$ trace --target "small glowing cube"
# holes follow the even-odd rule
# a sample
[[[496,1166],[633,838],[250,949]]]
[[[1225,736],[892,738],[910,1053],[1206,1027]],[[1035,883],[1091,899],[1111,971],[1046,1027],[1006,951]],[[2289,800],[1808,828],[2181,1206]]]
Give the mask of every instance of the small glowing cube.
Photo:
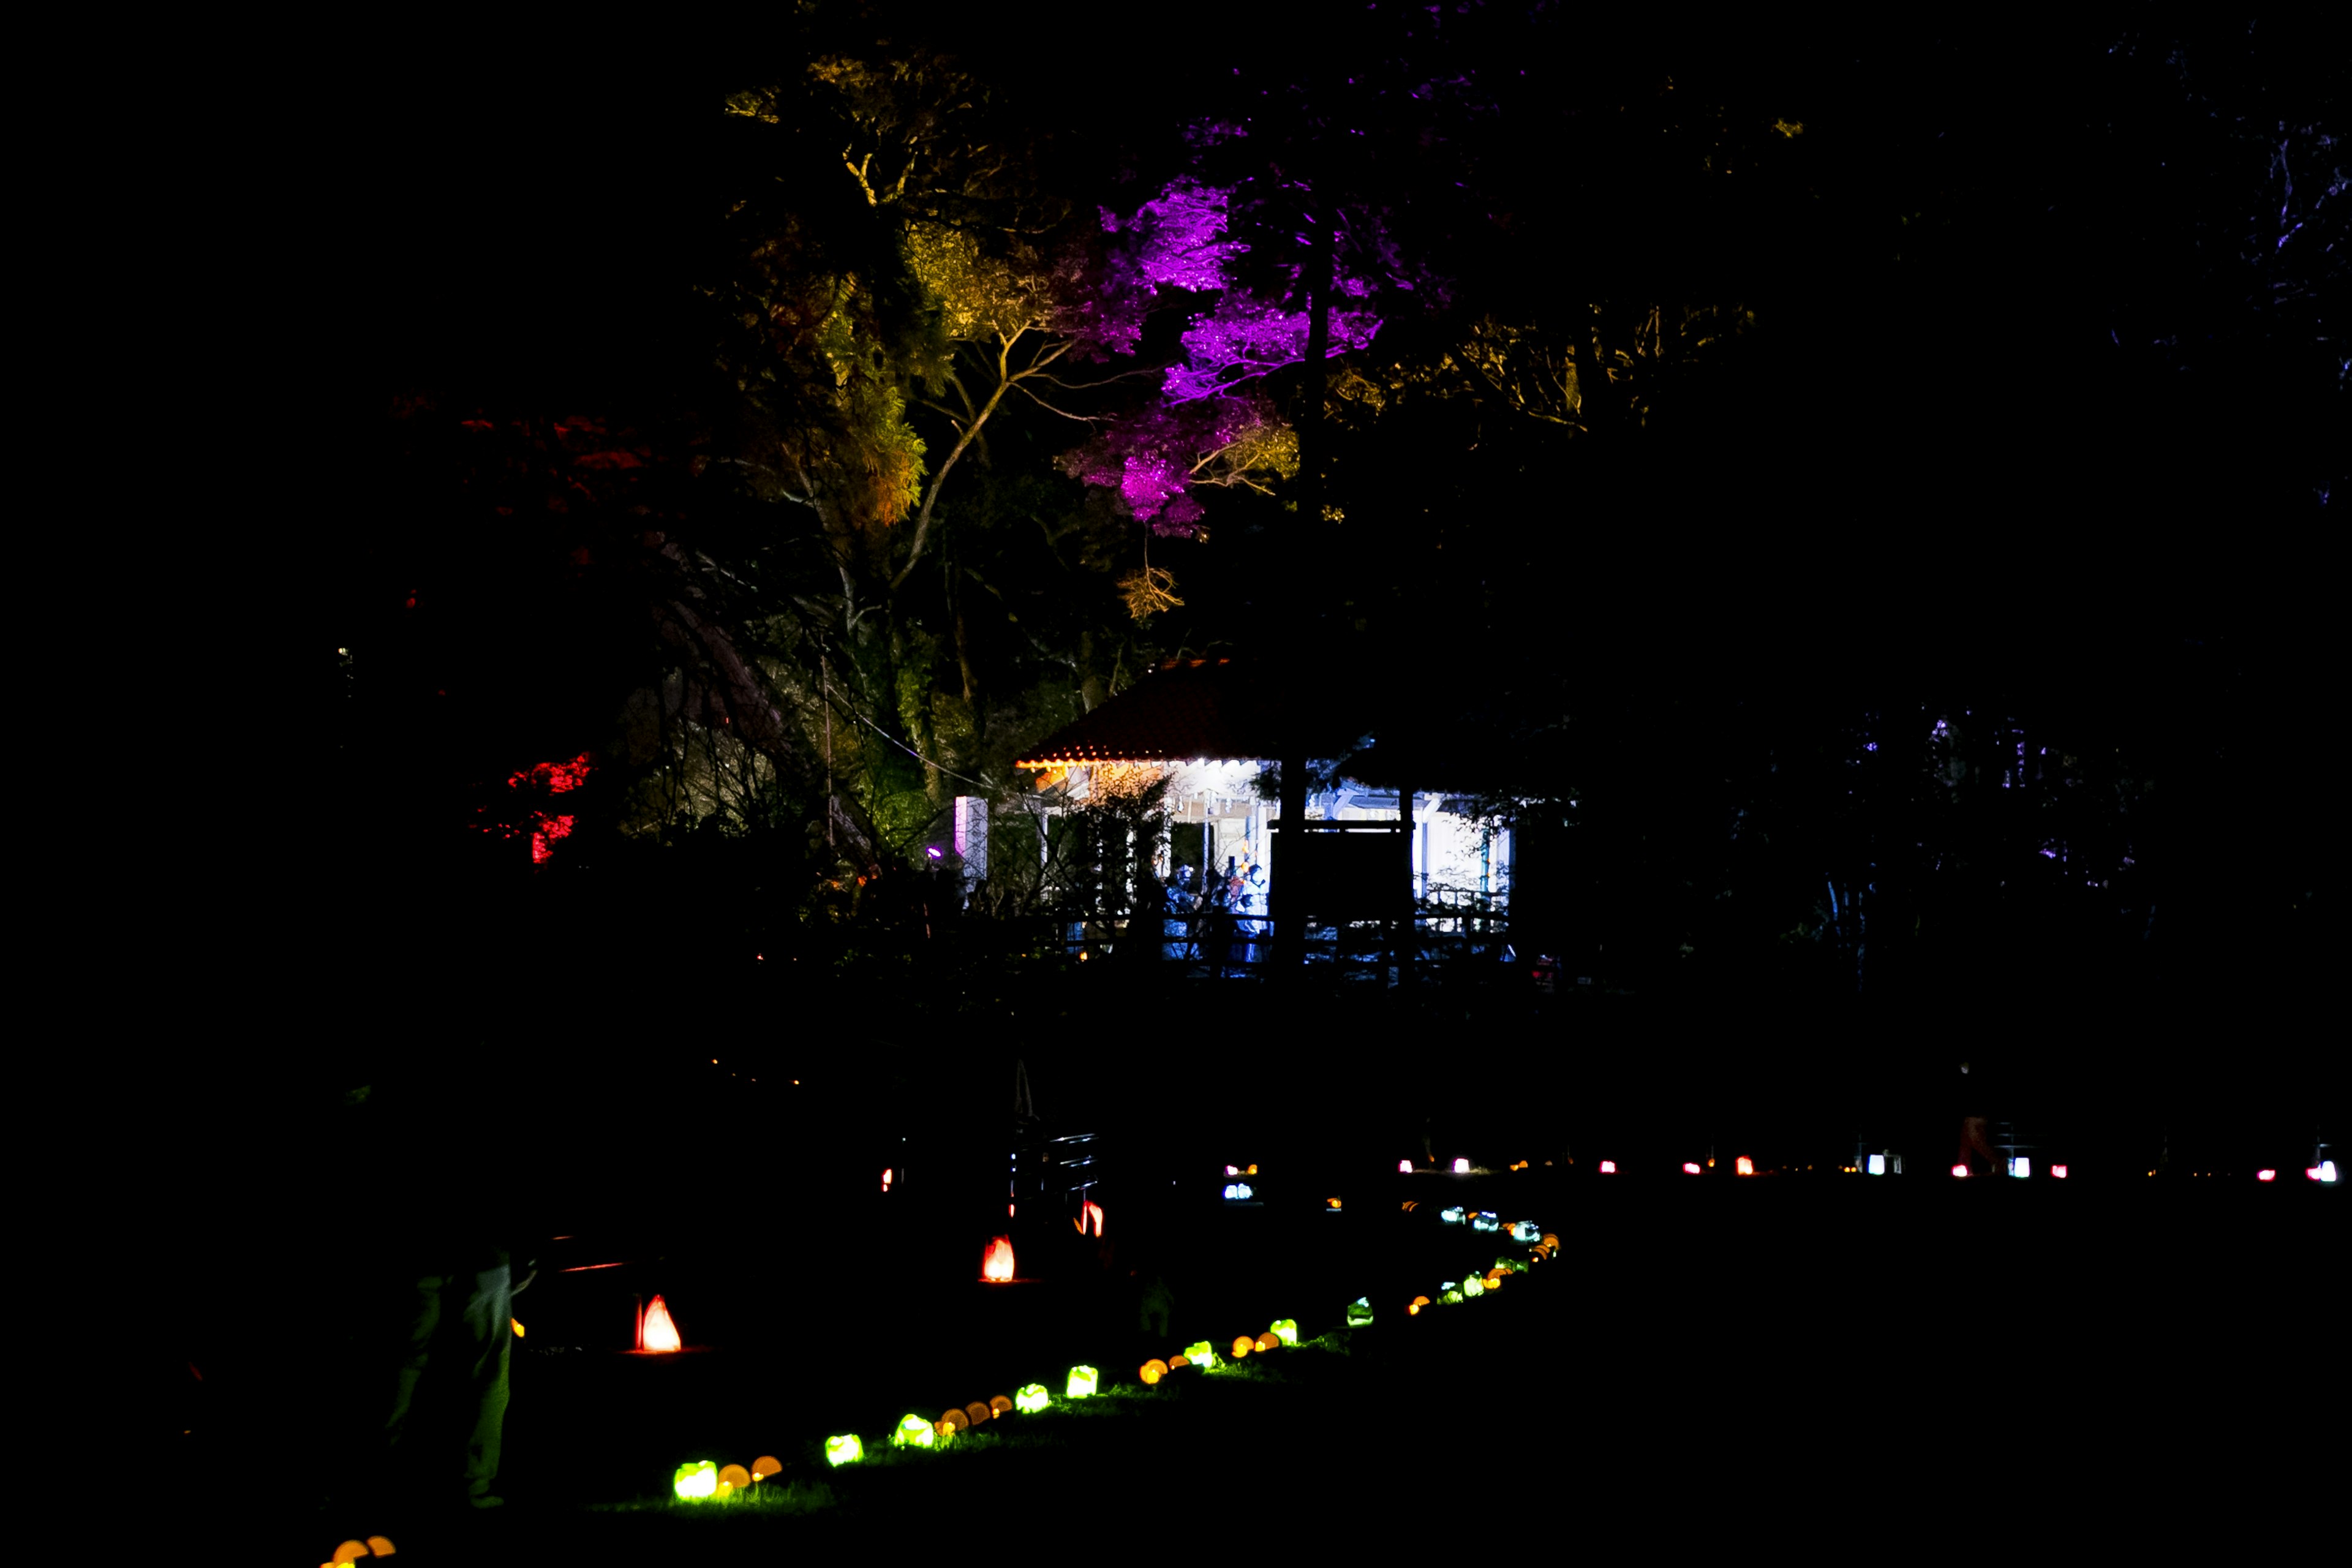
[[[1967,1178],[1969,1173],[1965,1163],[1956,1163],[1951,1169],[1952,1175],[1957,1178]]]
[[[1454,1173],[1468,1173],[1471,1169],[1471,1164],[1469,1160],[1465,1158],[1458,1158],[1454,1161],[1453,1169]]]
[[[1299,1342],[1298,1330],[1295,1320],[1276,1320],[1268,1329],[1284,1347],[1296,1347]]]
[[[1867,1156],[1866,1166],[1867,1173],[1874,1176],[1885,1174],[1885,1156],[1882,1153],[1874,1153]]]
[[[1467,1217],[1467,1210],[1460,1205],[1443,1210],[1440,1216],[1443,1223],[1451,1224],[1464,1224]]]
[[[2052,1165],[2051,1175],[2056,1179],[2065,1179],[2068,1174],[2068,1166],[2063,1163]]]
[[[2333,1184],[2337,1180],[2336,1164],[2331,1160],[2322,1160],[2315,1168],[2315,1178],[2323,1183]]]
[[[2012,1158],[2010,1163],[2010,1173],[2016,1178],[2026,1178],[2031,1176],[2031,1157],[2018,1156]]]
[[[893,1430],[891,1440],[892,1447],[930,1448],[938,1445],[938,1436],[934,1423],[925,1416],[908,1413]]]
[[[1033,1383],[1019,1389],[1013,1396],[1013,1407],[1019,1413],[1035,1413],[1046,1409],[1050,1404],[1050,1398],[1044,1385]]]
[[[1400,1160],[1398,1169],[1400,1173],[1410,1173],[1412,1167],[1410,1160]]]
[[[673,1485],[675,1493],[681,1500],[702,1500],[715,1497],[719,1485],[719,1471],[715,1462],[706,1460],[688,1462],[678,1467],[674,1476]]]
[[[1069,1370],[1066,1396],[1073,1400],[1091,1396],[1097,1393],[1098,1379],[1097,1370],[1091,1366],[1076,1365]]]
[[[1599,1164],[1599,1173],[1617,1173],[1617,1168],[1615,1162],[1611,1160],[1601,1160]]]

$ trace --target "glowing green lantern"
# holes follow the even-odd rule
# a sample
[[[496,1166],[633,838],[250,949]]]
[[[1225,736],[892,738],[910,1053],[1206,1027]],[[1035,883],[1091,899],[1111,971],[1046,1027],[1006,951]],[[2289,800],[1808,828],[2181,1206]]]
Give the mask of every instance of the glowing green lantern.
[[[1517,1273],[1528,1272],[1529,1266],[1527,1259],[1505,1257],[1496,1257],[1495,1268]]]
[[[1066,1396],[1072,1399],[1092,1396],[1097,1393],[1098,1378],[1097,1370],[1090,1366],[1077,1365],[1070,1368]]]
[[[675,1472],[673,1485],[676,1495],[682,1500],[702,1500],[716,1496],[719,1484],[718,1468],[713,1461],[704,1460],[682,1464]]]
[[[825,1443],[825,1457],[829,1465],[835,1466],[861,1461],[863,1458],[862,1442],[856,1434],[828,1436]]]
[[[1370,1325],[1375,1319],[1368,1299],[1360,1297],[1346,1308],[1346,1321],[1349,1327],[1352,1328]]]
[[[1480,1277],[1473,1275],[1461,1281],[1461,1294],[1465,1298],[1475,1298],[1483,1294],[1486,1289],[1485,1282]]]
[[[1460,1304],[1465,1299],[1464,1293],[1459,1286],[1448,1281],[1441,1287],[1440,1302],[1446,1304]]]
[[[1296,1347],[1299,1342],[1298,1331],[1295,1320],[1276,1320],[1268,1329],[1285,1347]]]
[[[1013,1397],[1013,1405],[1016,1411],[1022,1413],[1036,1413],[1045,1410],[1051,1403],[1046,1389],[1041,1384],[1034,1383],[1019,1389]]]
[[[893,1432],[891,1440],[893,1447],[933,1447],[938,1440],[933,1422],[920,1415],[909,1414],[903,1418]]]

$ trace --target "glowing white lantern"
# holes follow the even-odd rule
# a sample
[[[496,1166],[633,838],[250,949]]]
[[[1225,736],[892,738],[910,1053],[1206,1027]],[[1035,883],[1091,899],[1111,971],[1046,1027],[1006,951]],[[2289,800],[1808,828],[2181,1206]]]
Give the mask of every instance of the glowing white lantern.
[[[1226,1200],[1245,1201],[1254,1198],[1254,1190],[1249,1184],[1229,1184],[1223,1189],[1223,1195]]]
[[[1239,1168],[1232,1164],[1226,1164],[1223,1173],[1228,1176],[1235,1176],[1241,1173]]]
[[[1540,1227],[1534,1222],[1524,1221],[1515,1223],[1510,1228],[1511,1239],[1522,1243],[1534,1243],[1540,1240],[1542,1233]]]
[[[1616,1173],[1617,1170],[1616,1163],[1611,1160],[1601,1160],[1599,1164],[1599,1173]]]
[[[2030,1177],[2031,1172],[2031,1157],[2018,1156],[2011,1158],[2010,1173],[2014,1177],[2021,1178]]]
[[[1696,1163],[1686,1162],[1682,1164],[1682,1170],[1685,1173],[1695,1174],[1702,1174],[1702,1169]]]
[[[1458,1225],[1465,1222],[1466,1210],[1459,1205],[1441,1211],[1441,1219],[1443,1223]]]
[[[1475,1231],[1492,1232],[1500,1230],[1500,1222],[1494,1213],[1482,1211],[1475,1215],[1472,1222]]]
[[[1951,1169],[1952,1175],[1957,1178],[1966,1178],[1969,1174],[1969,1170],[1965,1163],[1958,1163]]]
[[[2050,1173],[2053,1179],[2066,1179],[2068,1173],[2068,1167],[2063,1163],[2051,1166]]]
[[[1874,1176],[1885,1174],[1885,1156],[1882,1153],[1873,1153],[1868,1156],[1866,1163],[1867,1173]]]
[[[2275,1181],[2276,1173],[2275,1169],[2262,1169],[2256,1173],[2256,1181],[2263,1183],[2270,1183]]]
[[[1400,1173],[1410,1173],[1412,1167],[1410,1160],[1400,1160],[1398,1167]]]
[[[1736,1174],[1742,1176],[1752,1176],[1755,1173],[1755,1167],[1752,1159],[1747,1156],[1740,1156],[1736,1159],[1735,1166]]]
[[[1468,1173],[1471,1168],[1470,1161],[1465,1158],[1458,1158],[1454,1160],[1453,1167],[1454,1173]]]
[[[2336,1163],[2331,1160],[2322,1160],[2318,1164],[2306,1170],[2306,1178],[2332,1184],[2337,1179]]]

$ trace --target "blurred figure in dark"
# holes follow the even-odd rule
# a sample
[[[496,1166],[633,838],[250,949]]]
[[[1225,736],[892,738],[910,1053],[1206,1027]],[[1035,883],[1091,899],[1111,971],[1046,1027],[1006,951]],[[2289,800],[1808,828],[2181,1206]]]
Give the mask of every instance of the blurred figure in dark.
[[[1959,1063],[1961,1120],[1955,1165],[1969,1166],[1972,1174],[1998,1175],[2006,1173],[2005,1163],[1994,1152],[1990,1138],[1990,1121],[1997,1108],[1991,1104],[1992,1086],[1981,1062],[1971,1060]]]
[[[1179,866],[1166,897],[1167,918],[1164,922],[1165,956],[1172,961],[1188,962],[1193,957],[1192,916],[1202,901],[1194,887],[1194,874],[1192,866]]]
[[[514,1297],[535,1278],[536,1243],[549,1232],[530,1166],[507,1158],[512,1121],[529,1093],[515,1079],[523,1047],[485,1044],[386,1064],[373,1083],[351,1090],[343,1148],[373,1171],[354,1184],[352,1254],[341,1286],[361,1364],[360,1397],[373,1384],[373,1430],[358,1489],[406,1511],[475,1515],[504,1506],[497,1488],[515,1338]]]

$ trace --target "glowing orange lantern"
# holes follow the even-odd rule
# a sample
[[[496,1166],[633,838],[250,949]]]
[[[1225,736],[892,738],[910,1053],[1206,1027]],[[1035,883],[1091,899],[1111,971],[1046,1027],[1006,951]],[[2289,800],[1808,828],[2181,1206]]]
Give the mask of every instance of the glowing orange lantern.
[[[1187,1357],[1181,1353],[1171,1355],[1167,1360],[1166,1364],[1171,1371],[1190,1364]]]
[[[1007,1396],[1000,1394],[988,1401],[992,1416],[1000,1416],[1013,1411],[1014,1407],[1013,1400]]]
[[[993,1413],[990,1405],[983,1402],[975,1402],[965,1406],[965,1413],[971,1425],[975,1426],[990,1420]]]
[[[992,1238],[984,1253],[982,1279],[988,1282],[1009,1282],[1013,1279],[1014,1268],[1013,1249],[1009,1236],[998,1236]]]
[[[1139,1370],[1140,1380],[1147,1385],[1155,1384],[1171,1371],[1168,1363],[1155,1358],[1145,1362]]]
[[[938,1426],[960,1432],[968,1429],[971,1424],[969,1417],[963,1408],[950,1407],[939,1420]]]
[[[1257,1335],[1253,1342],[1255,1350],[1260,1353],[1268,1352],[1277,1348],[1280,1342],[1276,1336],[1270,1331]]]
[[[1431,1304],[1430,1298],[1417,1295],[1408,1306],[1408,1315],[1417,1315],[1424,1308]]]
[[[640,1327],[638,1350],[649,1352],[675,1352],[682,1350],[682,1339],[662,1296],[656,1294],[646,1309]]]
[[[1231,1346],[1231,1353],[1236,1361],[1247,1356],[1255,1344],[1251,1336],[1244,1335],[1236,1337]]]
[[[1738,1156],[1735,1163],[1735,1173],[1740,1176],[1751,1176],[1756,1173],[1752,1158],[1746,1156]]]
[[[753,1481],[762,1480],[782,1471],[782,1465],[774,1456],[761,1456],[755,1459],[750,1468]]]
[[[1545,1232],[1540,1238],[1540,1244],[1547,1248],[1557,1251],[1561,1244],[1559,1236],[1555,1233]]]
[[[737,1489],[748,1489],[754,1480],[751,1472],[740,1465],[730,1464],[719,1469],[719,1478],[721,1489],[731,1488]]]

